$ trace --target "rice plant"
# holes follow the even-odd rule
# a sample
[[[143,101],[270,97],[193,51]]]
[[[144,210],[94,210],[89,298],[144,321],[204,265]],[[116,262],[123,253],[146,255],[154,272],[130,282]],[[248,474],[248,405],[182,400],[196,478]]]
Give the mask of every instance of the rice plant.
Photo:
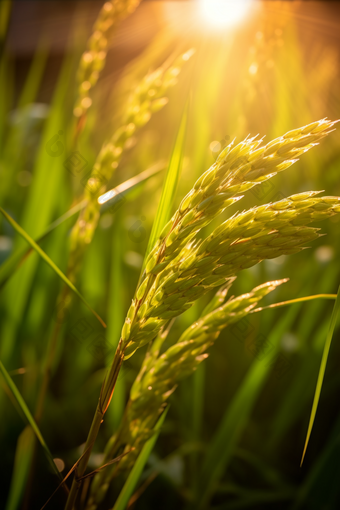
[[[321,508],[320,497],[328,508],[337,508],[340,495],[331,480],[318,498],[313,497],[323,484],[322,472],[335,470],[339,419],[327,409],[329,423],[336,422],[329,440],[319,428],[317,406],[325,406],[321,390],[334,394],[339,380],[330,355],[331,377],[327,379],[326,366],[339,312],[337,249],[340,203],[336,122],[326,117],[313,121],[304,101],[288,115],[280,98],[293,86],[301,98],[307,86],[299,66],[298,49],[293,28],[265,11],[255,19],[254,44],[239,54],[231,41],[243,38],[250,26],[231,36],[195,32],[194,21],[184,38],[166,28],[115,77],[115,86],[108,91],[105,64],[110,65],[110,46],[135,11],[136,20],[146,12],[163,12],[162,8],[135,1],[112,0],[103,4],[83,49],[66,55],[50,106],[38,128],[32,122],[47,55],[38,50],[19,100],[0,100],[0,131],[5,133],[0,152],[1,343],[0,354],[2,423],[0,429],[5,448],[1,471],[6,487],[0,500],[6,510],[45,508],[85,509],[166,508]],[[5,99],[11,96],[11,53],[3,46],[0,74]],[[264,91],[256,80],[262,76],[276,99],[274,112],[255,113]],[[271,48],[273,38],[297,48],[290,73],[286,68],[285,51]],[[314,119],[337,113],[313,100],[310,109]],[[6,2],[0,36],[6,42],[11,5]],[[225,76],[235,63],[240,59],[237,90]],[[314,225],[325,219],[331,245],[323,245],[324,235]],[[294,473],[303,455],[302,476],[285,472],[285,461]],[[274,60],[278,76],[267,79],[273,65],[262,64]],[[273,134],[270,142],[248,132]],[[325,93],[329,80],[320,81],[320,93]],[[323,188],[335,197],[308,188]],[[326,338],[318,381],[316,376]],[[28,143],[37,128],[32,149]],[[260,408],[268,402],[275,411]]]

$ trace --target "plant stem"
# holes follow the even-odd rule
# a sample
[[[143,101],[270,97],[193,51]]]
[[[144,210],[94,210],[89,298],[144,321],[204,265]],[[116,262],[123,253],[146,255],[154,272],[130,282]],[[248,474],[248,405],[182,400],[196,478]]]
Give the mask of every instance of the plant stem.
[[[112,398],[115,386],[124,357],[123,342],[120,338],[112,364],[102,386],[98,404],[96,410],[86,442],[84,449],[84,454],[79,463],[75,471],[75,474],[69,495],[66,503],[65,510],[73,510],[74,505],[82,482],[78,479],[84,475],[93,446],[97,436],[106,411]]]
[[[82,482],[78,480],[84,473],[91,453],[92,447],[98,434],[100,426],[103,420],[103,414],[100,408],[100,400],[96,409],[96,410],[91,426],[84,449],[85,454],[82,458],[77,467],[70,492],[68,498],[65,508],[65,510],[72,510],[79,490]]]

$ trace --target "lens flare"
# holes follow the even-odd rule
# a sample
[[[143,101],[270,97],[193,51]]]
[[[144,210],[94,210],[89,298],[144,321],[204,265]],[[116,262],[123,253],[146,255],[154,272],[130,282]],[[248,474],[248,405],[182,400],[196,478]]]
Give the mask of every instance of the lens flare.
[[[207,22],[217,27],[224,27],[233,25],[238,23],[245,15],[250,6],[250,0],[200,0],[201,8],[201,14]]]

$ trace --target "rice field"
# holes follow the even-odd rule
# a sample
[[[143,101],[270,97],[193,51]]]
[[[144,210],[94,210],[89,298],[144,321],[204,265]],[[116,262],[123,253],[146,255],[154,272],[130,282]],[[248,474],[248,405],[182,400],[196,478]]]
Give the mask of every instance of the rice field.
[[[264,509],[315,510],[340,508],[339,419],[337,400],[340,384],[338,365],[339,353],[340,160],[338,119],[340,110],[339,3],[205,0],[190,2],[115,0],[105,2],[25,2],[4,0],[0,7],[0,391],[1,478],[0,507],[7,510],[60,508],[81,510]]]

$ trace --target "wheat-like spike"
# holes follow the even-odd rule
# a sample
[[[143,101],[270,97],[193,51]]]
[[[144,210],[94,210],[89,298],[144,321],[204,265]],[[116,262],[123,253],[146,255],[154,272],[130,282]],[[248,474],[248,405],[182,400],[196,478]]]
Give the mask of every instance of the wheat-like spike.
[[[84,115],[92,103],[91,92],[98,80],[100,72],[105,64],[108,48],[109,39],[112,33],[119,23],[130,14],[138,7],[140,0],[112,0],[105,3],[101,9],[93,28],[93,32],[88,42],[86,50],[82,55],[78,71],[78,82],[79,84],[78,93],[73,112],[76,117],[80,117]]]
[[[262,140],[256,140],[256,137],[246,139],[234,147],[232,142],[221,152],[216,161],[196,182],[193,187],[182,201],[177,211],[164,228],[154,248],[148,256],[146,263],[146,275],[150,272],[160,272],[166,265],[198,231],[208,224],[220,213],[237,200],[241,198],[241,194],[286,169],[297,161],[297,157],[308,150],[329,133],[332,127],[337,121],[333,122],[324,119],[287,133],[281,137],[274,140],[263,147],[257,148]]]
[[[132,387],[129,400],[123,422],[117,435],[108,442],[105,461],[108,462],[123,445],[126,451],[134,447],[133,453],[120,461],[119,470],[127,468],[134,462],[146,440],[150,437],[159,416],[163,411],[171,394],[176,388],[179,381],[194,372],[202,361],[208,357],[207,349],[213,345],[221,330],[245,316],[251,311],[255,309],[259,301],[278,286],[288,280],[281,280],[268,282],[255,288],[250,292],[227,301],[227,292],[235,278],[230,278],[226,285],[219,290],[202,313],[200,319],[189,327],[181,336],[177,342],[159,356],[159,351],[165,336],[159,336],[146,356],[139,373]],[[94,510],[106,494],[113,470],[106,470],[95,476],[91,489],[87,510]]]
[[[189,257],[195,258],[195,249],[187,243],[196,236],[199,231],[229,206],[241,198],[241,193],[259,184],[291,166],[299,155],[309,150],[321,139],[328,134],[335,122],[324,119],[289,132],[260,148],[261,140],[247,137],[244,141],[233,147],[233,142],[222,151],[213,165],[197,180],[192,189],[182,201],[178,209],[165,227],[147,258],[144,274],[128,313],[122,332],[122,338],[125,346],[130,343],[125,355],[130,356],[140,337],[144,337],[143,345],[153,337],[151,329],[157,330],[164,323],[160,317],[158,327],[155,321],[151,322],[132,346],[130,335],[139,333],[141,319],[146,316],[152,295],[149,291],[153,288],[154,294],[159,284],[159,277],[166,274],[165,269],[176,262],[179,253],[183,259],[183,250],[187,252],[182,264],[189,264]],[[184,295],[181,301],[176,303],[181,314],[185,310],[185,306],[191,307]],[[223,276],[219,279],[212,275],[216,285],[220,285]],[[167,311],[166,303],[162,302],[162,313]],[[208,260],[201,263],[210,264]],[[198,286],[199,276],[196,283]]]
[[[99,153],[90,176],[85,187],[85,197],[87,204],[80,214],[78,219],[72,230],[71,237],[71,254],[72,268],[71,273],[74,279],[86,246],[91,242],[99,219],[100,212],[99,196],[105,192],[107,184],[115,171],[129,142],[139,129],[149,121],[153,113],[158,111],[166,105],[168,100],[165,95],[170,87],[174,86],[177,82],[177,78],[183,65],[188,61],[195,51],[191,49],[178,57],[169,68],[161,67],[146,75],[130,96],[121,125],[115,132],[109,141],[104,143]]]
[[[317,229],[305,226],[309,223],[326,218],[340,212],[340,197],[316,197],[317,192],[308,192],[295,195],[281,201],[254,208],[234,216],[215,229],[207,239],[194,245],[190,243],[180,253],[157,277],[137,313],[137,318],[129,331],[126,325],[131,326],[127,320],[122,332],[128,340],[124,351],[126,359],[138,348],[152,340],[166,321],[179,315],[192,306],[193,302],[199,298],[212,288],[223,284],[226,278],[234,275],[241,270],[253,266],[262,260],[298,252],[310,241],[320,236]]]
[[[169,349],[157,359],[152,368],[149,366],[145,372],[142,382],[136,381],[131,390],[131,398],[135,403],[143,394],[147,399],[152,389],[156,395],[164,394],[163,387],[177,382],[183,377],[187,370],[193,371],[202,360],[197,358],[207,348],[206,345],[215,340],[222,329],[246,315],[257,306],[258,301],[281,284],[288,280],[280,280],[265,283],[255,288],[250,292],[230,300],[223,304],[219,303],[215,309],[217,303],[213,303],[213,309],[207,314],[202,313],[202,317],[184,332],[177,343]],[[216,297],[221,301],[225,300],[225,295],[221,298],[219,292]]]

